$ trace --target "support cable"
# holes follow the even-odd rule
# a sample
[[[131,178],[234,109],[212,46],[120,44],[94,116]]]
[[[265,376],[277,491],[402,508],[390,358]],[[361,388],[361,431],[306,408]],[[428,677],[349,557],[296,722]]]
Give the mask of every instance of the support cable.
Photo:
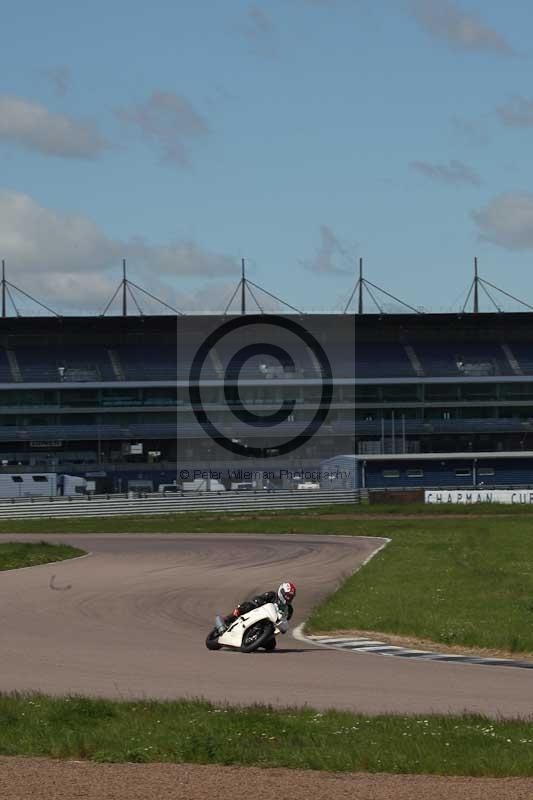
[[[355,297],[357,290],[359,287],[359,281],[358,281],[355,286],[352,292],[344,309],[344,314],[348,313],[348,310],[350,306],[352,301]]]
[[[380,314],[384,314],[383,310],[376,299],[366,283],[365,282],[365,287],[364,287],[374,303]]]
[[[254,287],[278,302],[294,311],[301,315],[305,314],[301,310],[291,305],[285,301],[255,283],[249,279],[247,279],[247,283],[252,285]]]
[[[264,314],[264,310],[260,304],[250,286],[246,286],[249,292],[256,304],[259,309],[260,313]]]
[[[232,295],[224,311],[224,315],[226,315],[229,309],[239,290],[241,286],[241,282],[240,280]]]
[[[117,287],[114,293],[103,311],[100,315],[101,316],[105,316],[105,315],[117,296],[122,287],[122,281]]]
[[[472,281],[464,304],[461,313],[465,313],[466,308],[471,295],[474,288],[474,285],[475,281]]]
[[[485,279],[481,279],[482,282],[506,296],[533,311],[533,306],[518,298],[491,283],[491,282]]]
[[[21,315],[16,304],[11,292],[9,286],[6,281],[6,291],[17,317],[20,317]]]
[[[175,313],[181,316],[185,316],[185,314],[172,306],[151,293],[142,287],[130,280],[128,280],[127,283],[157,302]]]
[[[418,314],[422,314],[423,312],[409,305],[409,304],[388,292],[380,287],[365,279],[364,283],[367,290],[369,285],[383,294],[414,312]]]
[[[484,283],[482,280],[478,282],[480,283],[481,288],[492,303],[497,311],[497,312],[502,313],[502,310],[497,304],[488,290],[484,285]]]
[[[6,288],[10,287],[41,307],[48,311],[56,317],[61,318],[62,315],[58,313],[34,297],[18,287],[12,284],[8,281],[6,281]]]
[[[127,284],[126,282],[126,288],[138,311],[140,316],[144,316],[144,314],[137,300],[137,299],[128,282]]]

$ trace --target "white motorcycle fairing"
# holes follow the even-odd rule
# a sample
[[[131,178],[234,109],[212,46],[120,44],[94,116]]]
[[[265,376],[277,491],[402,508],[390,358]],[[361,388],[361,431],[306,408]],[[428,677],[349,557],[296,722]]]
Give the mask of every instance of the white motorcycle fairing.
[[[273,603],[268,603],[238,617],[223,634],[218,637],[218,645],[240,648],[245,631],[253,625],[262,620],[269,619],[274,626],[274,634],[285,633],[288,627],[287,622],[277,605]]]

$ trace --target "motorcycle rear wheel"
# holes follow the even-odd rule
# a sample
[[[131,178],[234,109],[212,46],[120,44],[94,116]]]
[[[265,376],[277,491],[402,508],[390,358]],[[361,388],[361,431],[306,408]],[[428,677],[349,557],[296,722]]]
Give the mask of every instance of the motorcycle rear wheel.
[[[270,621],[262,621],[264,622],[259,622],[246,630],[243,636],[240,649],[244,653],[250,653],[265,645],[274,635],[274,627]]]
[[[213,628],[208,635],[206,639],[206,645],[207,649],[212,650],[219,650],[222,646],[218,642],[219,633],[217,628]]]
[[[266,642],[263,646],[265,650],[265,651],[269,652],[274,650],[276,649],[277,641],[275,637],[272,637],[271,639]]]

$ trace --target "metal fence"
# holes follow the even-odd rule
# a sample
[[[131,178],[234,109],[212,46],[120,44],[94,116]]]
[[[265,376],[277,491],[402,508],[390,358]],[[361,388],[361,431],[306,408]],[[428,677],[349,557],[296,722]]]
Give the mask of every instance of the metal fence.
[[[123,515],[139,515],[168,514],[188,512],[251,512],[259,510],[303,509],[321,505],[342,503],[353,504],[361,502],[361,492],[352,490],[310,490],[306,491],[290,491],[246,493],[208,494],[190,496],[172,495],[166,496],[156,495],[132,496],[102,495],[81,497],[19,498],[0,500],[0,519],[72,518],[77,517],[104,517]]]

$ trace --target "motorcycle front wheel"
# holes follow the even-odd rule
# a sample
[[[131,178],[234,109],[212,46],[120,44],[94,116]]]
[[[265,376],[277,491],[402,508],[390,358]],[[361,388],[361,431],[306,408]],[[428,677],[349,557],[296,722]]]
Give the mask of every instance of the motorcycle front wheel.
[[[206,639],[206,645],[207,649],[212,650],[216,650],[221,649],[221,645],[218,642],[219,633],[217,629],[218,628],[214,628],[208,635]]]
[[[245,653],[250,653],[265,645],[274,635],[274,627],[270,621],[261,621],[252,626],[245,631],[242,640],[240,650]]]

